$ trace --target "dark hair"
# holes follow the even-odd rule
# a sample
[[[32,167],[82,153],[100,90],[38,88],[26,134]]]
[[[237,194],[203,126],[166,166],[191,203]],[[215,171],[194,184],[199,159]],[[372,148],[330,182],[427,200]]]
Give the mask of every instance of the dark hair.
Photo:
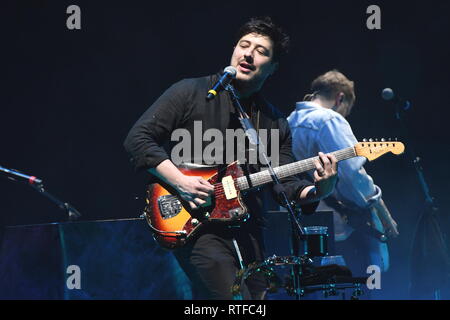
[[[350,80],[343,74],[337,70],[334,69],[323,74],[318,77],[312,82],[311,86],[312,96],[318,94],[328,99],[332,99],[337,94],[340,92],[344,92],[344,99],[349,105],[353,105],[356,98],[354,88],[354,82]]]
[[[290,40],[288,35],[279,27],[275,25],[270,17],[253,17],[239,29],[236,36],[236,43],[244,36],[251,33],[255,33],[261,35],[269,37],[273,41],[274,45],[273,56],[273,61],[279,61],[282,56],[288,53],[289,43]]]

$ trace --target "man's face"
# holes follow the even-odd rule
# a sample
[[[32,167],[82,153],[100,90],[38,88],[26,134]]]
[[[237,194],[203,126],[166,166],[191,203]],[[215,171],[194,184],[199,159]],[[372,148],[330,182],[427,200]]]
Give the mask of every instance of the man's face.
[[[234,49],[230,64],[237,69],[236,79],[243,84],[251,85],[257,87],[257,90],[263,84],[267,77],[273,73],[276,69],[278,64],[273,62],[273,41],[268,37],[254,33],[250,33],[241,38]]]

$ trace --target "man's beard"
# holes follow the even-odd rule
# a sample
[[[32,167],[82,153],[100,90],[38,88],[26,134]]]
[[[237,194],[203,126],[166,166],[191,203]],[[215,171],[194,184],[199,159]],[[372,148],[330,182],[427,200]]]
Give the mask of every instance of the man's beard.
[[[240,80],[236,79],[234,84],[236,89],[239,93],[246,94],[252,94],[260,90],[264,82],[259,79],[255,78],[248,80]]]

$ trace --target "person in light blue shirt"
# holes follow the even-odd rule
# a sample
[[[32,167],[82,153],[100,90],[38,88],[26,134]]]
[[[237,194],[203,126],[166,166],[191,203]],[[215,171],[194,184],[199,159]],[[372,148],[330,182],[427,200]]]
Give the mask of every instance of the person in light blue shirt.
[[[343,255],[348,266],[356,276],[366,274],[366,270],[369,265],[378,265],[382,271],[387,271],[389,267],[389,259],[388,248],[385,240],[390,236],[398,236],[397,224],[392,217],[383,200],[381,190],[363,168],[366,159],[362,157],[355,157],[339,162],[338,179],[333,195],[321,202],[318,209],[334,211],[335,246],[336,254]],[[354,83],[337,70],[332,70],[320,76],[313,81],[311,87],[312,94],[306,95],[304,101],[296,103],[296,108],[287,119],[291,128],[293,152],[298,160],[314,157],[318,152],[328,153],[353,146],[358,142],[353,133],[350,125],[345,117],[349,115],[355,100]]]

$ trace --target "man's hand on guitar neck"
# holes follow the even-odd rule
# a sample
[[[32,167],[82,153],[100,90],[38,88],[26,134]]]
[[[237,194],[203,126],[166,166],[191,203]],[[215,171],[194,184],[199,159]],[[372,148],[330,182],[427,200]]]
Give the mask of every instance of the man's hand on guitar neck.
[[[300,202],[308,203],[317,201],[329,196],[332,192],[334,188],[337,181],[337,161],[336,157],[332,154],[325,154],[319,151],[318,155],[319,157],[314,162],[316,169],[314,172],[314,182],[315,186],[306,187],[302,191],[300,195]]]
[[[202,177],[198,176],[186,176],[169,160],[164,160],[154,169],[150,169],[149,171],[156,176],[168,183],[177,190],[181,198],[189,203],[191,209],[196,209],[207,202],[207,198],[214,193],[214,187],[206,180]]]

